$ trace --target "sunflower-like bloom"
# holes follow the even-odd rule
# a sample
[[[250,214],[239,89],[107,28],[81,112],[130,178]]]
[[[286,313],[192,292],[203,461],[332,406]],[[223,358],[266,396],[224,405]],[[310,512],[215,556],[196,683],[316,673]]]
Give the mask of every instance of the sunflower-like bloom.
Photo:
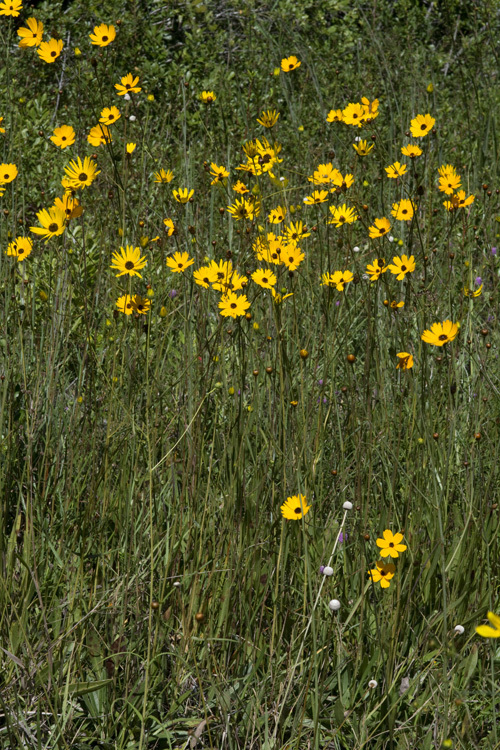
[[[366,270],[369,275],[370,281],[376,281],[380,278],[381,274],[387,272],[387,267],[383,258],[376,258],[372,264],[367,264]]]
[[[131,315],[134,311],[133,307],[132,298],[128,293],[119,297],[116,303],[118,310],[126,315]]]
[[[384,300],[384,305],[390,308],[391,310],[396,311],[401,308],[404,307],[404,301],[397,302],[394,300],[389,303],[389,301],[388,300]]]
[[[464,208],[474,202],[476,196],[472,195],[466,197],[466,194],[464,190],[459,190],[456,194],[452,196],[451,201],[446,201],[442,204],[450,211],[460,208]]]
[[[233,191],[239,194],[244,194],[249,192],[249,190],[245,184],[239,180],[238,180],[235,185],[232,186]]]
[[[277,224],[281,223],[285,219],[287,211],[286,207],[277,206],[279,207],[271,210],[270,214],[268,216],[268,221],[273,224]]]
[[[47,42],[41,42],[37,50],[37,54],[39,55],[40,59],[47,63],[53,63],[60,55],[64,45],[62,40],[51,39]]]
[[[232,215],[235,220],[247,219],[252,220],[258,213],[258,209],[256,212],[256,207],[253,201],[244,199],[239,200],[237,198],[235,203],[227,207],[227,211]]]
[[[90,186],[98,174],[100,174],[100,170],[97,170],[97,166],[93,160],[89,157],[85,157],[83,163],[78,156],[77,161],[71,160],[69,165],[64,168],[64,170],[68,177],[68,187],[76,189],[83,189],[88,186]]]
[[[203,91],[199,96],[199,98],[202,102],[206,104],[210,104],[216,101],[217,97],[213,91]]]
[[[412,368],[414,363],[413,357],[410,353],[406,352],[401,352],[396,354],[399,360],[396,366],[396,369],[407,370]]]
[[[351,271],[348,270],[344,271],[336,271],[330,275],[330,280],[331,284],[336,286],[337,291],[343,292],[346,284],[352,281],[354,277]]]
[[[110,267],[120,271],[115,275],[118,277],[126,274],[132,276],[136,275],[140,278],[142,278],[141,274],[138,271],[143,269],[147,263],[146,257],[141,257],[141,252],[140,248],[126,245],[126,249],[122,247],[120,249],[121,252],[115,251],[112,256],[113,261]]]
[[[0,186],[12,182],[16,178],[18,174],[18,170],[16,165],[12,163],[2,163],[0,166]]]
[[[287,58],[283,58],[281,61],[281,70],[284,72],[290,72],[295,69],[299,67],[301,63],[296,56],[292,55]]]
[[[401,164],[398,160],[391,165],[385,169],[388,178],[396,179],[405,174],[407,170],[407,164]]]
[[[29,238],[22,236],[18,237],[8,245],[6,253],[9,256],[16,257],[17,261],[21,262],[31,253],[33,245],[33,241]]]
[[[63,125],[59,127],[54,129],[53,134],[50,139],[56,146],[62,149],[66,148],[74,144],[76,136],[75,132],[72,126]]]
[[[142,89],[138,86],[139,80],[139,76],[134,76],[130,73],[121,78],[121,84],[115,84],[114,86],[117,91],[118,95],[123,96],[127,94],[134,93],[139,93]]]
[[[398,202],[393,204],[393,208],[391,212],[394,217],[398,220],[411,220],[414,214],[414,209],[415,207],[412,201],[408,199],[403,199]]]
[[[190,201],[194,194],[194,189],[183,188],[173,189],[172,193],[176,201],[180,203],[185,204]]]
[[[112,106],[103,108],[100,115],[99,122],[104,124],[108,126],[114,124],[121,116],[120,112],[116,106]]]
[[[442,346],[449,342],[454,340],[459,330],[459,324],[448,320],[447,320],[442,323],[437,322],[432,325],[430,330],[425,330],[421,336],[421,339],[425,342],[437,346]]]
[[[10,16],[14,17],[18,17],[23,6],[21,0],[3,0],[0,4],[0,15]]]
[[[382,217],[380,218],[375,218],[373,225],[369,227],[369,237],[373,239],[384,235],[388,233],[391,227],[390,223],[386,217]]]
[[[19,47],[23,48],[35,46],[38,47],[42,42],[44,26],[42,22],[33,17],[26,20],[27,27],[22,27],[18,29],[17,33],[20,38]]]
[[[92,128],[87,138],[88,142],[93,146],[98,147],[107,143],[111,143],[112,140],[112,136],[111,132],[107,126],[100,123]]]
[[[172,257],[168,257],[166,260],[166,264],[170,269],[172,273],[181,273],[185,271],[188,267],[194,264],[194,259],[190,258],[188,252],[175,252]]]
[[[341,109],[334,109],[330,110],[326,118],[327,122],[343,122],[344,118],[343,113]]]
[[[390,530],[386,529],[383,533],[383,538],[378,538],[376,541],[377,546],[381,549],[380,554],[383,558],[389,556],[392,558],[397,558],[400,552],[404,552],[408,546],[401,544],[404,535],[400,533],[393,534]]]
[[[390,581],[394,576],[396,569],[394,563],[387,563],[381,560],[376,562],[376,568],[369,570],[368,574],[373,583],[379,582],[382,588],[389,588],[390,584]]]
[[[457,175],[456,170],[454,166],[450,164],[444,164],[446,165],[442,165],[438,168],[438,172],[441,177],[445,177],[451,175]]]
[[[414,256],[407,257],[404,253],[401,257],[395,256],[393,258],[393,264],[388,265],[388,269],[396,276],[398,281],[400,281],[404,279],[407,273],[410,273],[414,271],[416,266]]]
[[[238,295],[231,291],[224,295],[223,295],[219,304],[220,314],[225,317],[229,317],[236,318],[245,315],[247,309],[250,307],[250,303],[245,295]]]
[[[204,288],[209,288],[209,286],[217,280],[217,274],[215,270],[210,266],[203,266],[193,272],[193,276],[195,283]]]
[[[66,215],[64,211],[56,207],[52,207],[48,209],[44,209],[37,213],[37,218],[42,226],[40,227],[30,227],[30,231],[36,234],[44,236],[46,243],[51,237],[60,235],[66,230]]]
[[[375,119],[379,114],[378,109],[379,103],[379,99],[374,99],[371,103],[367,97],[362,97],[361,103],[366,117],[366,122]]]
[[[74,211],[79,205],[79,201],[75,197],[70,194],[65,194],[62,198],[58,197],[55,198],[54,207],[64,212],[67,220],[71,219]]]
[[[116,35],[116,31],[114,25],[107,25],[103,23],[98,26],[94,26],[94,32],[91,34],[89,34],[92,44],[96,46],[105,47],[111,43],[115,39]]]
[[[277,277],[272,271],[265,269],[258,269],[252,274],[251,278],[255,283],[263,288],[269,289],[273,288],[277,281]]]
[[[423,153],[421,148],[416,145],[412,144],[407,144],[409,145],[401,147],[401,153],[406,156],[412,159],[419,156]]]
[[[126,152],[129,156],[130,155],[133,153],[136,148],[137,144],[133,142],[128,142],[126,145]]]
[[[343,121],[347,124],[355,126],[362,127],[365,123],[366,119],[366,115],[365,111],[363,107],[360,103],[349,103],[343,111]]]
[[[138,294],[135,294],[132,299],[132,303],[134,312],[141,314],[147,314],[151,306],[151,301],[147,298],[145,298]]]
[[[295,271],[306,256],[294,242],[283,246],[280,254],[283,264],[287,267],[289,271]]]
[[[298,242],[302,239],[310,236],[310,232],[307,232],[307,227],[302,221],[298,221],[294,224],[292,221],[284,230],[285,239],[289,242]]]
[[[305,205],[316,205],[327,201],[328,197],[328,190],[315,190],[311,195],[306,197],[303,201]]]
[[[288,520],[298,520],[307,514],[311,507],[307,505],[306,496],[301,494],[286,498],[288,499],[280,508],[283,517]]]
[[[173,235],[175,231],[175,226],[173,220],[170,218],[164,218],[163,222],[166,228],[167,236],[170,236],[169,237]]]
[[[475,290],[472,290],[466,287],[464,287],[463,291],[465,296],[473,298],[476,298],[482,295],[483,284],[481,283],[479,287]]]
[[[229,176],[229,172],[224,165],[218,166],[212,162],[210,169],[210,173],[213,178],[211,185],[214,185],[218,183],[223,182]]]
[[[248,281],[247,276],[242,275],[241,276],[237,270],[234,270],[230,278],[228,286],[228,290],[235,292],[240,291],[247,285]]]
[[[476,627],[476,633],[481,636],[487,638],[500,638],[500,617],[492,612],[488,612],[487,617],[489,621],[493,627],[483,625]]]
[[[268,110],[262,112],[260,118],[257,118],[257,122],[266,128],[271,128],[277,123],[280,113],[275,110]]]
[[[428,134],[435,124],[435,119],[429,114],[424,115],[418,114],[415,118],[411,120],[410,126],[410,130],[413,137],[422,137]]]
[[[333,167],[332,162],[327,164],[320,164],[310,177],[308,177],[308,181],[312,182],[315,185],[328,185],[333,183],[336,175],[340,175],[341,178],[341,173],[337,169]]]
[[[448,195],[453,195],[454,191],[461,186],[461,178],[458,174],[454,173],[439,177],[439,190],[444,193]]]
[[[345,204],[339,207],[331,206],[328,208],[332,214],[332,219],[327,222],[329,224],[333,224],[338,227],[341,227],[345,224],[349,224],[353,223],[358,219],[358,215],[356,213],[355,208],[349,207]]]
[[[352,144],[355,150],[359,156],[364,156],[368,155],[370,151],[375,147],[373,143],[369,145],[366,140],[361,140],[357,143]]]
[[[154,183],[162,183],[166,184],[172,181],[174,177],[174,174],[172,170],[164,170],[163,168],[154,173]]]

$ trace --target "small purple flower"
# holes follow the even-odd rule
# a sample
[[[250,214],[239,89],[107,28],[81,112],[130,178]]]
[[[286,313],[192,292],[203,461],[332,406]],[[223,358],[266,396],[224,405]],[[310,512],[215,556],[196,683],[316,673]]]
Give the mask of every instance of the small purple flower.
[[[172,289],[169,293],[169,297],[172,299],[174,299],[177,297],[178,293],[176,289]]]
[[[323,565],[321,565],[319,569],[320,574],[324,574],[323,573],[325,566]]]
[[[338,299],[335,303],[335,304],[337,307],[340,306],[340,302]]]
[[[339,543],[343,543],[347,538],[347,533],[345,534],[342,532],[340,532],[338,537],[338,541]]]
[[[323,403],[326,404],[328,402],[327,397],[323,397]]]
[[[478,286],[480,286],[482,282],[482,279],[479,275],[475,280],[475,284]]]
[[[496,255],[497,253],[497,249],[495,246],[491,248],[491,251],[492,255]]]
[[[319,379],[321,380],[318,380],[318,386],[321,386],[319,387],[323,386],[324,382],[323,379]]]

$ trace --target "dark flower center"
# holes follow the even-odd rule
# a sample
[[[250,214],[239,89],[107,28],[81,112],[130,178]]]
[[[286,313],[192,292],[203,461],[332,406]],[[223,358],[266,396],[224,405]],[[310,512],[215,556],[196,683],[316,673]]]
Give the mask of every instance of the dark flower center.
[[[56,232],[58,229],[59,228],[57,223],[51,223],[48,228],[48,231],[52,232]]]
[[[394,543],[392,541],[390,544],[389,542],[389,547],[392,547],[390,548],[394,547]]]
[[[353,119],[355,119],[359,116],[355,113],[352,115]]]
[[[183,263],[178,263],[178,267],[181,268],[183,267]]]
[[[404,265],[401,266],[401,271],[406,271],[407,269],[408,268]]]
[[[405,214],[409,213],[408,212],[408,210],[406,209],[402,209],[402,213]]]
[[[62,140],[64,141],[68,139],[67,138],[66,136],[62,136]]]
[[[4,179],[7,180],[8,180],[10,176],[7,172],[5,175],[4,173]]]
[[[422,124],[421,126],[421,130],[426,130],[427,128],[426,124]]]
[[[128,270],[132,270],[134,267],[134,263],[130,260],[125,263],[125,268]]]
[[[339,217],[339,221],[344,222],[346,221],[346,219],[343,215]]]
[[[383,569],[381,570],[380,571],[380,575],[383,576],[387,575],[388,571]]]
[[[56,51],[52,51],[51,54],[52,57],[55,57],[57,55]]]
[[[79,176],[78,180],[79,179],[81,181],[86,181],[88,178],[87,174],[82,172]]]
[[[267,277],[263,277],[262,280],[263,283],[268,283],[268,279]]]
[[[231,309],[235,309],[237,306],[237,304],[233,302],[233,303],[230,304]]]
[[[108,41],[108,36],[103,36],[102,39],[103,42]]]
[[[296,507],[294,510],[295,515],[296,514],[300,514],[301,513],[301,509],[300,507]]]
[[[441,341],[444,341],[448,339],[447,335],[443,334],[442,333],[439,337],[440,342]]]
[[[142,304],[137,304],[137,308],[140,312],[141,311],[144,309],[144,305]]]

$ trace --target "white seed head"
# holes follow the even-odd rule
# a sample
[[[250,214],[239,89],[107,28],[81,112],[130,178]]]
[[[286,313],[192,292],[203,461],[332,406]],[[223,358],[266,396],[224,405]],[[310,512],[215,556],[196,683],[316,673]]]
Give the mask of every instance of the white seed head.
[[[323,570],[323,575],[328,576],[332,576],[334,571],[333,572],[333,568],[329,566],[325,566]]]
[[[360,251],[360,250],[359,246],[354,246],[353,248],[353,252],[357,252],[356,253]]]
[[[353,506],[353,504],[349,501],[345,501],[343,504],[343,509],[346,510],[352,510]]]
[[[389,242],[394,242],[394,238],[391,234],[388,238]]]
[[[129,117],[129,121],[133,122],[136,121],[136,116],[134,115],[130,115]]]
[[[465,629],[462,625],[459,624],[455,626],[454,631],[455,632],[460,635],[461,635],[464,633]]]
[[[329,605],[328,605],[331,611],[335,611],[339,610],[341,605],[339,600],[335,599],[332,599],[329,603]]]
[[[181,586],[181,582],[179,581],[174,581],[173,586],[175,587],[179,587]]]
[[[371,679],[368,684],[369,689],[374,689],[378,686],[378,682],[376,680],[372,679]]]
[[[129,94],[127,92],[124,96],[124,100],[126,101],[130,101],[131,98]]]

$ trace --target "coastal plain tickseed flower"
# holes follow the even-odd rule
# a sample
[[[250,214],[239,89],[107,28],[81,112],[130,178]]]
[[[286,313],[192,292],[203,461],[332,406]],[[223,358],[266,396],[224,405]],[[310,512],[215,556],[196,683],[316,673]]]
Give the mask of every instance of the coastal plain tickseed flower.
[[[79,205],[79,201],[73,196],[69,194],[65,194],[62,198],[57,197],[55,198],[54,207],[64,212],[67,220],[75,217],[71,217],[73,212]]]
[[[12,163],[2,163],[0,166],[0,186],[12,182],[16,178],[18,174],[18,170],[16,165]]]
[[[412,255],[409,257],[404,254],[400,257],[396,256],[393,257],[393,264],[388,265],[388,269],[396,276],[398,281],[400,281],[404,279],[407,273],[410,273],[414,271],[416,266],[414,256]]]
[[[23,6],[21,0],[3,0],[0,4],[0,15],[10,16],[14,17],[18,17]]]
[[[112,142],[112,136],[111,132],[107,126],[102,124],[99,124],[93,127],[92,127],[87,138],[88,142],[94,147],[98,147]]]
[[[376,568],[368,571],[368,574],[373,583],[379,582],[382,588],[390,588],[390,581],[394,576],[396,569],[394,563],[387,563],[381,560],[376,562]]]
[[[452,195],[457,188],[461,187],[461,179],[459,175],[455,173],[451,174],[448,174],[439,178],[439,190],[444,193],[448,195]]]
[[[126,153],[130,155],[131,154],[132,154],[135,149],[137,144],[133,142],[130,142],[126,144]]]
[[[334,224],[338,228],[342,227],[345,224],[350,224],[355,222],[359,218],[354,207],[349,207],[345,204],[339,207],[331,206],[329,208],[333,218],[327,221],[328,224]]]
[[[415,118],[411,120],[410,126],[410,130],[413,137],[422,137],[428,134],[428,133],[433,127],[435,123],[435,119],[429,114],[424,115],[418,114]]]
[[[116,305],[119,311],[127,315],[131,315],[132,313],[147,314],[147,313],[151,306],[151,302],[149,299],[145,298],[138,294],[131,296],[126,294],[117,299]]]
[[[238,193],[239,194],[244,194],[249,192],[248,188],[247,187],[244,183],[239,180],[238,180],[232,188],[234,192]]]
[[[452,196],[450,201],[445,201],[443,204],[447,210],[451,211],[460,208],[464,208],[473,203],[476,197],[473,195],[466,197],[466,194],[464,190],[459,190],[456,194]]]
[[[166,263],[167,265],[173,273],[181,273],[185,271],[190,265],[194,264],[194,259],[190,258],[188,252],[175,252],[173,256],[166,259]]]
[[[21,262],[32,252],[33,242],[29,237],[19,236],[13,241],[8,245],[6,253],[9,256],[16,257],[17,261]]]
[[[303,199],[304,205],[316,205],[327,201],[329,194],[327,190],[317,190],[312,193],[313,194]]]
[[[328,185],[333,183],[334,177],[337,173],[341,178],[341,173],[337,169],[333,167],[332,162],[325,164],[319,164],[317,168],[312,175],[308,177],[308,181],[309,181],[316,185]]]
[[[288,520],[298,520],[307,514],[311,507],[307,505],[306,495],[299,494],[287,498],[287,500],[280,508],[283,517]]]
[[[54,129],[53,134],[50,139],[56,146],[62,149],[69,147],[75,143],[76,134],[72,126],[64,125]]]
[[[483,637],[488,638],[500,638],[500,616],[497,615],[490,611],[487,614],[487,618],[493,627],[483,625],[476,627],[476,633]]]
[[[120,247],[120,253],[116,250],[112,256],[113,261],[110,267],[119,271],[116,275],[118,277],[125,275],[142,277],[138,271],[143,269],[147,263],[146,257],[141,257],[141,253],[140,248],[126,245],[126,248]]]
[[[364,156],[368,155],[370,151],[375,147],[373,143],[369,145],[366,140],[361,140],[357,143],[352,144],[355,150],[359,156]]]
[[[432,325],[430,330],[425,330],[421,336],[421,339],[425,342],[437,346],[442,346],[449,342],[454,340],[458,332],[459,328],[458,323],[454,323],[449,320],[447,320],[442,323],[437,322]]]
[[[220,260],[219,262],[212,260],[210,264],[210,269],[215,273],[215,279],[213,283],[213,288],[219,291],[226,292],[229,286],[231,277],[233,273],[233,267],[231,261]]]
[[[26,20],[27,27],[22,27],[18,29],[17,33],[20,38],[19,47],[24,48],[35,46],[39,46],[42,41],[44,27],[42,22],[33,17]]]
[[[142,89],[138,86],[139,80],[139,76],[134,76],[130,73],[129,73],[121,78],[121,84],[115,84],[114,86],[117,91],[117,94],[121,96],[132,93],[139,93]]]
[[[272,271],[264,269],[258,269],[250,276],[255,283],[263,288],[269,289],[273,289],[273,288],[277,281],[277,277]]]
[[[236,220],[248,219],[251,220],[260,212],[257,206],[252,200],[242,199],[236,199],[235,203],[227,207],[227,210],[232,216]]]
[[[234,270],[228,282],[228,289],[234,292],[242,290],[247,284],[248,280],[247,276],[240,275],[238,271]],[[256,324],[254,322],[254,329]]]
[[[285,72],[290,72],[295,69],[299,67],[301,63],[296,56],[292,55],[287,58],[283,58],[281,61],[281,70]]]
[[[218,305],[221,316],[236,318],[245,315],[246,311],[250,306],[250,303],[245,295],[238,295],[231,291],[224,295],[223,295]]]
[[[46,42],[41,42],[37,50],[37,54],[39,55],[40,59],[47,63],[53,63],[60,55],[64,45],[62,40],[51,39]]]
[[[116,106],[112,106],[103,108],[98,122],[108,125],[114,124],[121,116],[120,112]]]
[[[475,290],[471,290],[467,287],[464,287],[463,291],[465,296],[469,297],[474,298],[481,296],[483,287],[483,286],[482,282],[479,287]]]
[[[207,288],[217,280],[217,273],[212,267],[208,266],[203,266],[193,272],[193,276],[195,283],[204,288]]]
[[[343,113],[341,109],[333,109],[331,110],[330,110],[326,118],[327,122],[343,122]]]
[[[202,91],[200,95],[199,94],[199,98],[203,103],[207,104],[210,104],[216,101],[217,97],[213,91]]]
[[[262,111],[260,118],[257,118],[257,122],[266,128],[271,128],[277,123],[280,113],[275,110],[269,110],[265,111]]]
[[[77,157],[77,161],[71,160],[69,165],[64,168],[64,170],[68,177],[68,187],[80,189],[90,186],[98,174],[100,174],[100,170],[97,170],[97,166],[93,160],[89,157],[85,157],[83,163],[79,157]]]
[[[280,256],[283,263],[288,269],[290,271],[296,270],[304,259],[305,255],[297,245],[293,242],[282,246]]]
[[[376,281],[380,278],[381,274],[387,272],[387,267],[385,264],[385,259],[381,258],[376,258],[373,263],[366,266],[366,270],[369,276],[369,281]]]
[[[116,35],[116,31],[114,25],[107,25],[103,23],[98,26],[94,26],[94,32],[88,35],[91,40],[92,45],[103,47],[105,47],[111,43],[115,39]]]
[[[402,199],[402,200],[393,204],[393,208],[391,212],[394,217],[398,220],[404,220],[406,221],[411,220],[414,214],[414,205],[411,200],[407,199]]]
[[[284,230],[284,235],[285,239],[289,242],[298,242],[302,239],[310,236],[310,232],[307,232],[307,226],[301,221],[294,222],[296,223],[291,222]]]
[[[403,155],[407,156],[412,159],[423,154],[422,149],[416,145],[412,144],[407,144],[409,145],[401,147],[401,151]]]
[[[163,222],[166,228],[167,234],[169,237],[173,235],[175,231],[175,226],[173,220],[170,218],[164,218]]]
[[[369,233],[369,237],[373,239],[384,235],[388,233],[391,228],[391,225],[389,221],[386,217],[374,218],[374,224],[368,228]]]
[[[64,211],[56,207],[52,207],[48,209],[44,209],[37,213],[37,218],[42,226],[40,227],[30,227],[30,231],[36,234],[44,236],[46,243],[51,237],[60,235],[65,231],[66,225],[66,215]]]
[[[388,178],[396,179],[403,175],[407,172],[407,164],[401,164],[398,160],[391,165],[385,169]]]
[[[179,188],[172,191],[173,196],[177,202],[184,204],[190,201],[194,194],[194,189],[184,188]]]
[[[365,124],[366,116],[365,111],[363,107],[360,103],[349,103],[343,111],[343,121],[344,123],[360,127]]]
[[[268,221],[273,224],[279,224],[285,219],[287,211],[286,207],[277,206],[279,207],[271,210],[270,214],[268,216]]]
[[[411,354],[407,352],[401,352],[396,355],[399,360],[396,366],[396,369],[407,370],[412,368],[414,363],[413,358]]]
[[[154,173],[154,182],[159,184],[163,183],[166,184],[172,181],[174,177],[174,173],[170,170],[164,170],[163,168]]]
[[[336,271],[332,274],[330,274],[329,283],[331,285],[336,286],[337,291],[343,292],[346,284],[352,281],[354,277],[351,271],[347,270],[345,271]]]
[[[404,535],[400,533],[393,534],[388,528],[383,533],[383,538],[378,538],[376,541],[377,546],[381,549],[380,554],[383,558],[389,556],[393,558],[397,558],[400,552],[404,552],[408,546],[401,544]]]
[[[214,178],[211,182],[211,185],[214,185],[220,182],[224,182],[225,179],[229,176],[229,172],[224,165],[218,166],[213,162],[211,163],[210,172],[211,176]]]
[[[340,190],[345,190],[350,187],[351,187],[354,182],[354,176],[351,174],[346,174],[344,177],[338,169],[334,169],[332,173],[332,181],[334,185],[338,188],[335,192],[340,192]],[[334,192],[334,190],[331,191]]]

